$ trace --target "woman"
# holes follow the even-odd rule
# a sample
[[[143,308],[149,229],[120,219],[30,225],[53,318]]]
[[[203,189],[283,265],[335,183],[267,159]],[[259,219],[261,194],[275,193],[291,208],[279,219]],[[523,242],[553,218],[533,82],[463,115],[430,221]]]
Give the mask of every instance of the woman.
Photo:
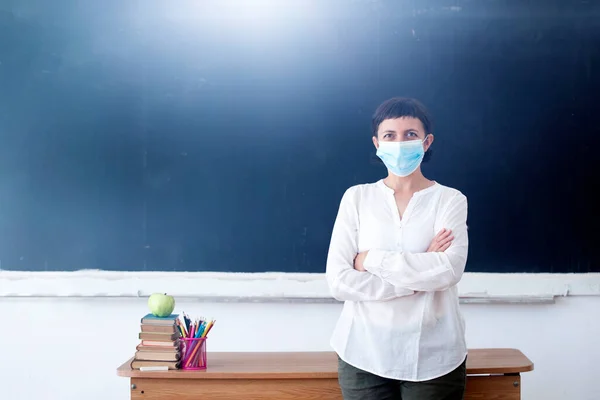
[[[326,276],[332,295],[345,303],[330,343],[339,356],[339,381],[344,399],[463,400],[466,375],[466,349],[464,323],[459,307],[457,285],[464,271],[468,249],[466,197],[459,191],[425,178],[420,167],[422,160],[428,158],[433,140],[430,118],[424,106],[414,99],[393,98],[380,105],[373,116],[373,142],[381,159],[388,169],[387,177],[374,183],[352,186],[343,195],[334,227],[327,261]]]

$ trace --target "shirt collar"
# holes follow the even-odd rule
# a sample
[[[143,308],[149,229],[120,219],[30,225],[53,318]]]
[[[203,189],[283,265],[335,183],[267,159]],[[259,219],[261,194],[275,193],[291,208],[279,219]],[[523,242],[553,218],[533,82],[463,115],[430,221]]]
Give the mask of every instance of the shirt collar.
[[[430,192],[437,189],[440,185],[437,181],[432,181],[434,182],[434,184],[426,188],[421,190],[414,193],[413,196],[419,196]],[[387,193],[394,194],[394,190],[385,184],[383,179],[381,179],[375,184]]]

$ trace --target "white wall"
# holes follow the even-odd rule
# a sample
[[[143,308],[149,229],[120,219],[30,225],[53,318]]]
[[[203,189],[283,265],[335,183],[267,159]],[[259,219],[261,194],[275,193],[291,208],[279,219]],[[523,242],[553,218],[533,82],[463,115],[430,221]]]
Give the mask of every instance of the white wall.
[[[116,376],[116,367],[132,355],[138,342],[139,318],[146,313],[146,299],[34,299],[0,298],[0,399],[89,400],[126,400],[129,390],[127,379]],[[600,400],[600,310],[600,296],[558,298],[555,305],[462,305],[468,326],[468,347],[518,347],[535,362],[535,371],[523,375],[523,399],[564,400]],[[298,351],[329,350],[328,339],[340,309],[338,304],[281,304],[180,302],[175,311],[216,318],[217,322],[209,340],[209,351]]]

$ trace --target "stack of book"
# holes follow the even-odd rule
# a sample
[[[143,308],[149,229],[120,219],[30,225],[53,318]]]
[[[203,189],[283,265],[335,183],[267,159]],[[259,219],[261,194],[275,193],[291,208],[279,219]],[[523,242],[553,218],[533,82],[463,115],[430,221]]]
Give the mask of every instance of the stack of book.
[[[149,313],[141,319],[141,331],[139,334],[140,344],[136,347],[137,351],[131,365],[132,369],[143,369],[147,367],[152,368],[159,367],[171,369],[177,369],[181,358],[180,331],[177,325],[178,318],[178,314],[173,314],[167,317],[157,317]]]

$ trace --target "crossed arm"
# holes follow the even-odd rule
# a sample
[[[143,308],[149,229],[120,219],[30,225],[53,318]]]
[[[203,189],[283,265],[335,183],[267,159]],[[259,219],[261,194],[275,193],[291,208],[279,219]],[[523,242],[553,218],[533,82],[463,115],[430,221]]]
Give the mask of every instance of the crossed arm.
[[[457,193],[447,204],[436,224],[436,228],[439,232],[425,253],[412,253],[374,249],[358,254],[358,212],[356,206],[356,198],[359,194],[356,188],[351,188],[343,196],[334,227],[327,261],[326,276],[332,295],[337,299],[343,301],[384,301],[413,294],[417,291],[434,291],[443,290],[456,284],[461,279],[466,262],[468,246],[468,239],[466,222],[467,214],[467,201],[464,195]]]

